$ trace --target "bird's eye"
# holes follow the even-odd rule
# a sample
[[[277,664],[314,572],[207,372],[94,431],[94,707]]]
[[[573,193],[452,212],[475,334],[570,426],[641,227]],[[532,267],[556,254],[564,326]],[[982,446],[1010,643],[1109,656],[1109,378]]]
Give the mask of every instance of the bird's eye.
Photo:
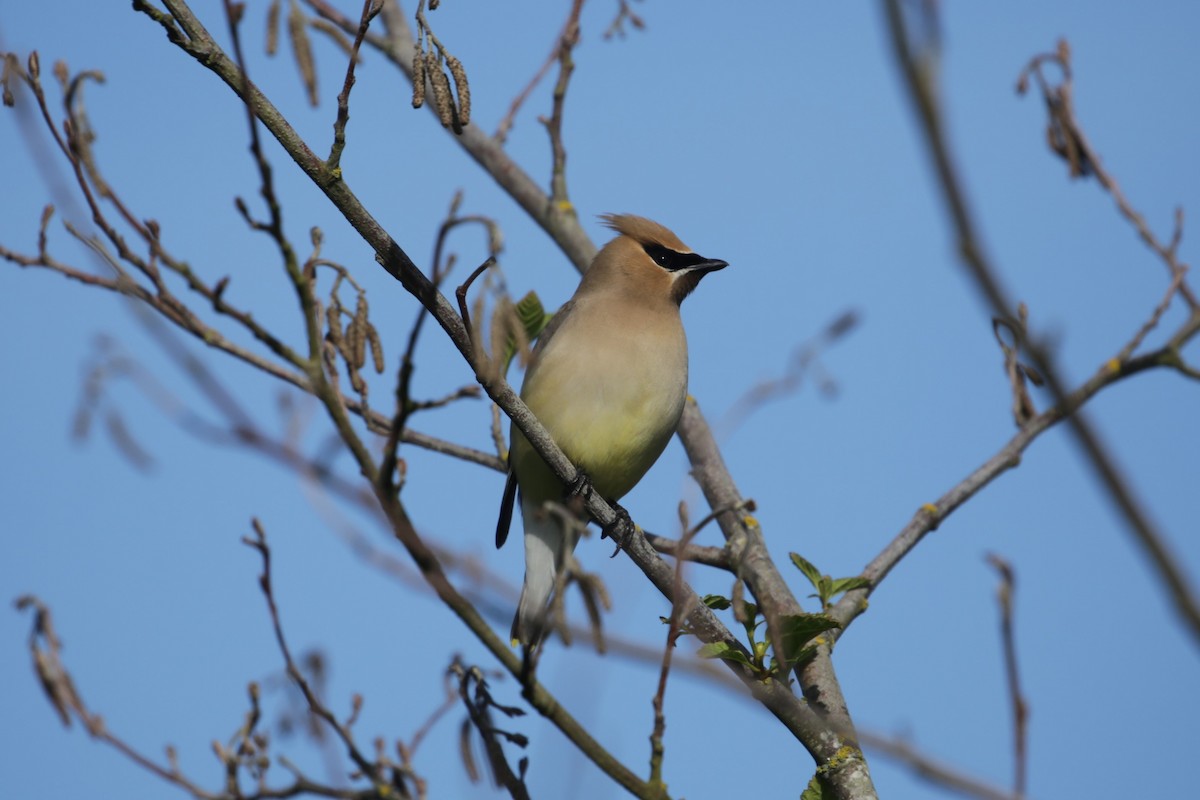
[[[645,251],[659,266],[667,267],[673,252],[662,246],[653,244],[644,246]]]
[[[675,271],[689,267],[705,261],[704,257],[694,253],[681,253],[657,244],[647,244],[642,247],[647,255],[660,266],[670,271]]]

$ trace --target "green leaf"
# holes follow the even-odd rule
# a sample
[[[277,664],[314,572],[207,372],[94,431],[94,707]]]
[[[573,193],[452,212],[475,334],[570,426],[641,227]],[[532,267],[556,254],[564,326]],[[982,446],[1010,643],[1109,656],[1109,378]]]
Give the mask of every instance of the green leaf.
[[[524,332],[525,341],[532,342],[545,328],[554,316],[546,312],[536,292],[530,291],[513,306],[513,310]],[[517,351],[517,338],[510,333],[506,339],[502,361],[502,368],[505,375]]]
[[[805,559],[797,553],[793,552],[789,554],[794,565],[801,571],[814,587],[819,589],[819,585],[822,575],[820,571],[810,562]]]
[[[814,774],[807,786],[800,796],[800,800],[823,800],[824,796],[823,789],[817,775]]]
[[[724,642],[714,642],[705,645],[698,651],[697,655],[702,658],[718,658],[737,662],[749,666],[753,666],[745,654],[741,651]]]
[[[802,648],[796,653],[792,653],[785,669],[790,670],[796,666],[805,664],[815,656],[818,648],[814,645],[810,645]],[[772,669],[779,670],[780,666],[773,661],[772,665]]]
[[[515,310],[528,338],[532,341],[542,332],[554,315],[547,313],[536,292],[530,291],[515,304]]]
[[[832,582],[832,589],[830,597],[849,591],[862,588],[866,588],[870,586],[870,581],[865,578],[856,576],[834,579]]]
[[[832,596],[832,579],[827,575],[822,575],[818,584],[818,595],[823,606],[828,605],[829,598]]]
[[[731,608],[731,601],[727,598],[723,596],[715,594],[707,594],[702,598],[702,602],[711,609],[716,610],[725,610]]]
[[[783,640],[782,645],[782,660],[788,665],[794,664],[805,658],[810,658],[813,653],[805,653],[806,646],[816,637],[824,632],[840,626],[836,621],[822,614],[785,615],[781,620]]]

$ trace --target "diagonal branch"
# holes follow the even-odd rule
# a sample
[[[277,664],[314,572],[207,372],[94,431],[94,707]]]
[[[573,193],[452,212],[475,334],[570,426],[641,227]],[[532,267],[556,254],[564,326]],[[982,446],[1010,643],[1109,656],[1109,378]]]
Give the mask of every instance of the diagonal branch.
[[[1011,300],[1001,284],[997,271],[983,251],[958,171],[954,165],[938,102],[932,49],[915,44],[899,0],[883,0],[895,57],[917,116],[951,222],[961,262],[994,312],[1018,330]],[[1077,405],[1066,403],[1068,393],[1054,365],[1048,348],[1039,340],[1026,336],[1022,342],[1060,408],[1067,409],[1069,426],[1090,468],[1165,584],[1179,616],[1196,643],[1200,645],[1200,601],[1170,553],[1163,535],[1157,530],[1091,423],[1081,414]],[[932,14],[933,6],[924,5],[925,13]],[[1192,307],[1193,322],[1200,313]]]

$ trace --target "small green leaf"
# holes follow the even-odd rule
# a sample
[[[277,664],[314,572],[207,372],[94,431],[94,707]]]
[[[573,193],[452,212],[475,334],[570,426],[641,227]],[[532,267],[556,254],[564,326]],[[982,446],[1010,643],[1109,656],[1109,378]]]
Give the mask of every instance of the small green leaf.
[[[546,312],[536,292],[530,291],[513,306],[513,310],[523,330],[526,342],[531,342],[545,329],[554,315]],[[505,343],[502,360],[502,368],[505,374],[517,352],[518,344],[515,337],[510,333]]]
[[[819,580],[818,585],[818,594],[823,606],[828,604],[829,599],[832,595],[832,579],[827,575],[822,575]]]
[[[802,648],[796,653],[791,654],[787,667],[789,670],[799,665],[804,665],[816,655],[818,648],[814,645],[810,645]],[[772,663],[772,669],[779,669],[778,664]]]
[[[801,614],[781,617],[783,640],[783,649],[782,658],[784,662],[791,665],[813,654],[804,652],[810,641],[824,632],[840,626],[836,621],[822,614]]]
[[[805,559],[797,553],[793,552],[789,554],[793,563],[805,576],[815,588],[819,588],[820,580],[822,576],[820,571],[810,562]]]
[[[704,645],[698,652],[697,655],[702,658],[718,658],[737,662],[749,666],[753,666],[745,654],[740,650],[735,648],[724,642],[715,642]]]
[[[715,594],[707,594],[702,598],[702,602],[711,609],[716,610],[725,610],[731,608],[731,603],[729,599],[723,596]]]
[[[515,304],[515,310],[528,338],[532,340],[542,332],[554,315],[547,313],[536,292],[530,291]]]
[[[830,597],[849,591],[862,588],[866,588],[870,586],[870,581],[865,578],[856,576],[836,579],[832,580],[832,589]]]

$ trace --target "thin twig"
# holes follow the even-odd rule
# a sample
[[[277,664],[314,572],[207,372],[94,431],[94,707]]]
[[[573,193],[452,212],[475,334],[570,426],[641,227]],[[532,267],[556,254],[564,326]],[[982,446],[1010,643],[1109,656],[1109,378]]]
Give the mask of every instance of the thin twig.
[[[284,660],[287,673],[302,693],[310,711],[325,722],[343,743],[349,756],[359,770],[375,785],[379,785],[381,777],[375,765],[359,749],[349,727],[340,721],[315,693],[310,683],[296,664],[284,634],[276,600],[273,591],[271,565],[271,551],[267,541],[265,532],[259,520],[252,519],[254,538],[244,537],[241,541],[261,554],[262,570],[259,579],[260,588],[267,604],[276,641]]]
[[[378,14],[382,6],[381,0],[364,0],[361,20],[349,56],[343,87],[337,98],[337,114],[334,125],[334,138],[327,164],[331,170],[340,170],[340,159],[345,146],[345,129],[349,119],[349,97],[355,81],[355,68],[358,61],[358,54],[364,37],[371,22]]]
[[[472,324],[468,307],[466,301],[466,295],[471,285],[482,273],[495,264],[495,257],[490,257],[473,271],[466,281],[457,288],[455,293],[457,300],[461,319],[468,336],[476,348],[478,357],[483,358],[482,344]]]
[[[574,65],[572,53],[580,38],[579,21],[583,0],[573,0],[572,10],[559,41],[558,53],[559,75],[553,93],[552,113],[549,119],[541,118],[550,136],[552,155],[551,189],[550,196],[553,210],[560,213],[572,212],[572,206],[568,195],[565,170],[566,152],[562,136],[562,126],[566,95]]]
[[[677,540],[647,532],[646,537],[651,546],[660,553],[670,555],[676,558],[728,571],[732,571],[729,554],[726,548],[721,547],[696,545],[689,542],[685,545],[681,540]]]
[[[870,582],[868,587],[847,592],[828,613],[844,627],[829,634],[839,637],[849,623],[865,610],[867,598],[894,567],[930,532],[934,530],[956,510],[1002,474],[1020,464],[1024,451],[1041,435],[1055,425],[1065,420],[1102,390],[1122,380],[1149,369],[1176,367],[1178,341],[1174,341],[1157,350],[1123,362],[1116,371],[1106,364],[1059,404],[1051,407],[1032,419],[991,457],[936,500],[922,505],[902,529],[864,569],[861,574]],[[1188,340],[1200,332],[1200,315],[1196,315],[1176,335],[1177,340]]]
[[[1013,713],[1014,767],[1013,792],[1016,797],[1024,797],[1026,792],[1027,756],[1027,733],[1028,705],[1021,688],[1019,666],[1016,654],[1014,626],[1014,612],[1015,574],[1009,562],[994,554],[987,554],[987,562],[999,572],[1001,580],[997,595],[1001,618],[1001,635],[1008,692]]]
[[[1130,204],[1113,175],[1106,170],[1077,120],[1073,104],[1073,73],[1070,61],[1070,47],[1065,39],[1060,39],[1056,52],[1035,55],[1020,73],[1017,86],[1018,93],[1025,93],[1030,74],[1036,78],[1049,114],[1048,131],[1051,147],[1071,165],[1073,177],[1094,176],[1113,199],[1121,215],[1132,225],[1143,242],[1158,255],[1170,272],[1172,279],[1180,282],[1179,292],[1192,311],[1200,310],[1200,303],[1182,277],[1188,267],[1177,259],[1177,250],[1182,237],[1183,209],[1176,209],[1172,239],[1164,245],[1151,230],[1145,217]],[[1041,69],[1044,63],[1056,63],[1063,72],[1063,81],[1052,87]]]
[[[1187,272],[1186,267],[1176,272],[1163,298],[1150,317],[1122,349],[1114,359],[1118,364],[1129,359],[1142,343],[1147,335],[1156,328],[1167,311],[1176,292],[1184,286],[1183,282]]]
[[[681,622],[686,610],[679,605],[686,601],[682,592],[684,559],[678,558],[675,565],[676,589],[663,651],[657,689],[652,701],[654,712],[654,723],[650,737],[651,749],[649,782],[653,785],[663,785],[662,769],[665,750],[663,739],[666,725],[664,709],[666,688],[671,667],[672,655],[681,632]],[[679,549],[686,552],[697,530],[689,525],[685,503],[681,502],[678,509],[682,533],[679,540]]]

